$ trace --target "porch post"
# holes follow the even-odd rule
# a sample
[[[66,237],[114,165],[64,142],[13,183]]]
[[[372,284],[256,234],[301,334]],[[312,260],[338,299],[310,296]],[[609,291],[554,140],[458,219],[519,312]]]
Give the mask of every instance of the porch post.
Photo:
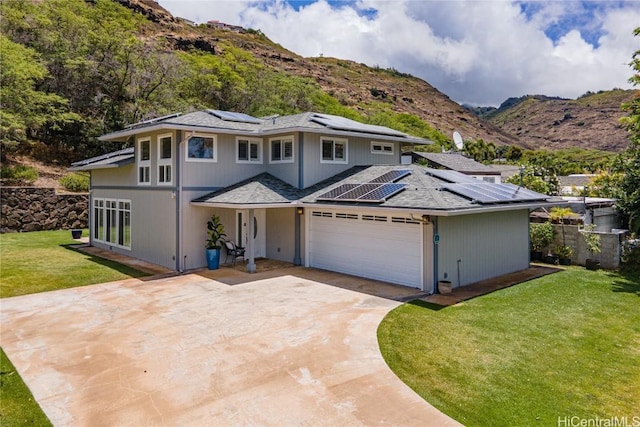
[[[249,228],[248,226],[249,235],[247,239],[247,247],[246,249],[249,255],[249,259],[247,267],[247,271],[250,273],[254,273],[256,270],[254,255],[254,249],[255,245],[254,238],[255,231],[254,216],[254,210],[249,208],[248,214],[248,218]]]

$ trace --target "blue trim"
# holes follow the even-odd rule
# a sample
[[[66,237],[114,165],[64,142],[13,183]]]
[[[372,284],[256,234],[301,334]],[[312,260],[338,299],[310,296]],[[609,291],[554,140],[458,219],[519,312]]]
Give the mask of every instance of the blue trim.
[[[295,217],[294,224],[294,235],[295,233],[294,242],[294,265],[298,266],[302,264],[301,255],[301,215],[297,213],[297,208],[294,208],[294,213]]]

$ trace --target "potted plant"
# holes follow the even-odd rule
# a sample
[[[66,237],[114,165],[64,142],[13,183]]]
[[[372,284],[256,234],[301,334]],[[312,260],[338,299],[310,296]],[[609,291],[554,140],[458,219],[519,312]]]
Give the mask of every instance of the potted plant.
[[[556,252],[558,256],[558,261],[560,265],[571,265],[571,257],[573,253],[573,249],[569,246],[562,246],[560,245],[556,247]]]
[[[213,270],[218,269],[219,267],[220,256],[222,240],[226,236],[223,224],[222,224],[219,216],[213,215],[207,223],[207,232],[208,238],[206,242],[206,256],[208,269]]]
[[[551,223],[547,222],[543,223],[530,223],[530,236],[531,256],[531,260],[536,261],[542,260],[543,250],[552,242],[555,237],[555,230]]]
[[[601,253],[601,236],[595,232],[595,224],[589,224],[584,226],[583,230],[581,230],[581,234],[583,237],[590,255],[590,258],[587,258],[585,264],[586,268],[590,270],[597,270],[600,265],[600,260],[593,258],[595,253]]]

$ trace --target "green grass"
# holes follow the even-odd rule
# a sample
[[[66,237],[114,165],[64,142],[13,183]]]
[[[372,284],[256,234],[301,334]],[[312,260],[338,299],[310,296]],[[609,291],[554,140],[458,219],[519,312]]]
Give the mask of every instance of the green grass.
[[[573,266],[566,271],[550,275],[446,308],[422,302],[404,304],[388,314],[379,327],[378,336],[382,354],[393,371],[427,401],[450,416],[468,426],[505,426],[558,425],[558,417],[602,418],[627,416],[630,421],[640,413],[640,276],[604,271],[593,272]]]
[[[17,372],[7,357],[4,351],[0,351],[0,423],[3,427],[22,426],[28,425],[39,426],[50,426],[52,425],[37,403]]]
[[[70,247],[78,243],[72,239],[70,230],[23,233],[0,234],[0,298],[48,291],[143,276],[147,274],[124,265],[80,252]],[[84,230],[85,236],[88,230]]]

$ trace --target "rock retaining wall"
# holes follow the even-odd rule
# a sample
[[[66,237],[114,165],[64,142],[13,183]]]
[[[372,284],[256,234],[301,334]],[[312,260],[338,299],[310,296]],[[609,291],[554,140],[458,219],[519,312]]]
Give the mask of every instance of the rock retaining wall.
[[[24,232],[44,230],[72,229],[87,228],[89,215],[88,206],[89,194],[57,194],[54,188],[10,187],[1,187],[0,192],[0,233],[13,232]]]

